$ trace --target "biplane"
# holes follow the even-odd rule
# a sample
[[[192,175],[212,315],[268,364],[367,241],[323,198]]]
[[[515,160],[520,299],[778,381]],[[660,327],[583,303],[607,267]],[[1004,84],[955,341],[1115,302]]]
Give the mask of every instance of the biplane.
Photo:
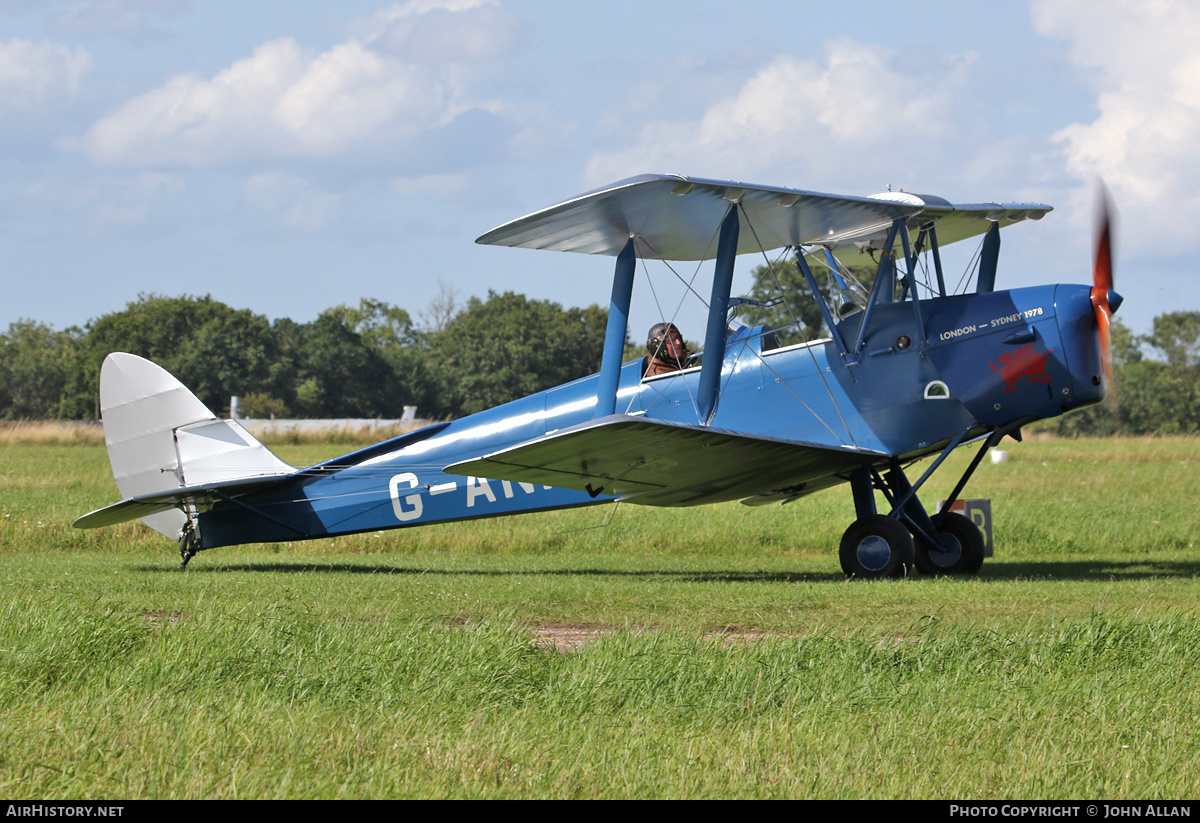
[[[857,578],[899,577],[914,567],[927,574],[976,574],[984,559],[984,539],[971,520],[950,510],[989,448],[1029,423],[1102,401],[1110,382],[1109,317],[1117,307],[1107,226],[1101,236],[1091,285],[1048,285],[1006,290],[995,289],[1001,228],[1048,214],[1050,206],[1026,203],[953,204],[940,197],[899,192],[859,197],[669,175],[645,175],[618,182],[502,225],[477,239],[482,244],[612,256],[616,262],[600,373],[461,419],[438,423],[314,466],[295,468],[277,458],[234,420],[219,419],[169,373],[134,354],[110,353],[101,370],[101,410],[112,470],[124,500],[75,520],[80,529],[105,526],[136,518],[179,543],[182,568],[200,550],[245,543],[300,540],[465,519],[616,502],[673,508],[736,500],[748,505],[785,504],[837,484],[849,484],[855,515],[840,543],[843,572]],[[622,362],[636,272],[654,261],[711,261],[713,271],[702,352],[671,372],[647,377],[645,358]],[[736,256],[773,250],[796,261],[808,291],[772,299],[816,301],[827,337],[784,344],[780,329],[738,322],[749,301],[730,296]],[[919,500],[922,487],[955,448],[973,441],[982,444],[941,509],[933,513]],[[981,235],[977,265],[962,294],[948,291],[939,249]],[[866,260],[875,274],[868,289],[850,274]],[[912,481],[905,470],[932,454],[936,458]]]

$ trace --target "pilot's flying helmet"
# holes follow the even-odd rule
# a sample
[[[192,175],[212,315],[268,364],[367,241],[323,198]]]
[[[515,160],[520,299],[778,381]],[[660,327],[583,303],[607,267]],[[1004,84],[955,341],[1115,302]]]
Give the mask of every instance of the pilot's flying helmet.
[[[672,359],[669,350],[665,345],[667,337],[673,334],[678,336],[681,344],[679,354],[679,363],[680,367],[690,354],[680,332],[673,323],[664,322],[653,325],[648,333],[647,349],[650,356],[663,361],[668,361]]]

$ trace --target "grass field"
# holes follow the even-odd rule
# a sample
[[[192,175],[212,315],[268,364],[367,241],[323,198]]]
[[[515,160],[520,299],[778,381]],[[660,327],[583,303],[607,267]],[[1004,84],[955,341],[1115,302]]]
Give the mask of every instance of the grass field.
[[[102,445],[70,438],[0,445],[0,795],[12,798],[704,797],[1173,799],[1199,795],[1200,639],[1200,440],[1188,439],[1093,441],[1038,440],[1008,445],[1009,463],[981,466],[967,493],[994,501],[996,553],[977,578],[848,582],[839,571],[835,546],[853,514],[847,489],[830,490],[788,506],[752,509],[735,504],[676,510],[604,507],[274,546],[240,547],[201,553],[181,575],[175,546],[137,524],[81,533],[68,525],[74,517],[117,499]],[[346,451],[341,445],[284,445],[275,449],[289,463],[308,463]],[[929,502],[945,494],[971,455],[963,451],[924,496]]]

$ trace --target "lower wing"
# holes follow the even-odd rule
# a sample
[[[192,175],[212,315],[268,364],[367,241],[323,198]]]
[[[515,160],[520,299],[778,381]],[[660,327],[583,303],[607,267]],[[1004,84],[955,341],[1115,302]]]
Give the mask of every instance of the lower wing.
[[[844,480],[850,472],[888,457],[885,452],[846,446],[834,446],[771,438],[707,427],[614,414],[564,429],[491,454],[452,464],[443,470],[450,473],[556,486],[598,494],[618,495],[632,503],[661,506],[687,506],[765,495],[794,496]]]

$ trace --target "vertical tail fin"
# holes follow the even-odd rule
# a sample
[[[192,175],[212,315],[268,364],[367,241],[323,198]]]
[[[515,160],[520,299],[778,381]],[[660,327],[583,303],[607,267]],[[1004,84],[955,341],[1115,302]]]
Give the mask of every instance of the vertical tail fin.
[[[171,374],[148,360],[128,353],[111,353],[101,367],[100,396],[105,438],[114,478],[124,499],[220,481],[289,474],[296,470],[279,459],[235,421],[218,419],[200,400]],[[141,517],[145,524],[172,539],[178,539],[189,516],[182,508]]]

